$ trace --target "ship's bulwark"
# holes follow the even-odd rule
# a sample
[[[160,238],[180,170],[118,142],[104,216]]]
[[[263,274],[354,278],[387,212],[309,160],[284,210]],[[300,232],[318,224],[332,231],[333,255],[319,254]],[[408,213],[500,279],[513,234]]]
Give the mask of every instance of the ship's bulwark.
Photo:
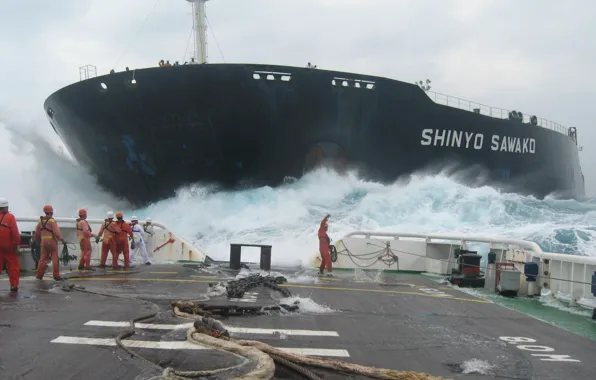
[[[279,66],[231,64],[207,64],[137,70],[98,77],[76,83],[59,90],[46,99],[44,107],[52,125],[77,160],[92,169],[102,186],[140,205],[171,196],[178,187],[194,182],[214,183],[232,188],[248,178],[253,185],[279,185],[286,176],[300,177],[304,171],[331,157],[335,166],[341,168],[356,166],[371,179],[388,182],[424,168],[439,168],[456,162],[466,168],[479,167],[489,183],[510,191],[542,197],[555,191],[563,197],[583,198],[584,188],[576,142],[567,135],[537,126],[495,118],[436,104],[416,85],[377,77],[313,69]],[[358,87],[334,78],[370,80],[374,85],[365,83]],[[255,71],[286,73],[269,78],[263,73],[255,80]],[[478,185],[478,172],[471,171],[469,183]]]

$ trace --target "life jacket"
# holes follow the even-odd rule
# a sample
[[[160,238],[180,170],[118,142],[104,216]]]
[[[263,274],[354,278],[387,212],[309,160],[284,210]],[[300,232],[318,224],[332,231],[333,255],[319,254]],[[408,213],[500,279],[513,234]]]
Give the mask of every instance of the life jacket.
[[[133,233],[129,224],[123,220],[117,220],[116,223],[121,231],[123,232],[122,234],[117,236],[118,240],[125,241],[127,237],[127,234],[132,237],[133,237]]]
[[[42,241],[50,239],[54,239],[57,243],[58,239],[58,238],[54,232],[54,230],[52,224],[56,222],[53,217],[41,216],[40,217],[40,238]],[[50,225],[48,228],[48,224]]]
[[[87,220],[79,218],[80,219],[76,219],[77,223],[76,224],[77,234],[79,241],[83,240],[86,236],[85,235],[85,231],[82,227],[81,229],[81,222],[83,222],[86,224],[89,233],[92,233],[92,230],[90,226],[87,221]]]
[[[0,214],[0,248],[9,249],[13,249],[15,244],[17,245],[21,243],[20,234],[18,231],[18,227],[16,227],[16,221],[13,215],[7,212]],[[14,225],[16,229],[12,229]]]
[[[121,231],[118,225],[115,220],[106,219],[105,218],[103,226],[102,224],[102,229],[104,233],[104,241],[109,240],[113,237],[117,237]]]

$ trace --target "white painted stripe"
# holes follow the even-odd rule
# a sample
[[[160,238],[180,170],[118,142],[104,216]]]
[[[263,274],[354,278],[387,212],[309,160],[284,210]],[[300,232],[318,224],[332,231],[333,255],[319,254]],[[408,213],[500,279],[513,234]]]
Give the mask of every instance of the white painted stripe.
[[[127,340],[122,340],[123,345],[127,347],[161,349],[169,349],[180,350],[184,349],[193,350],[205,350],[210,348],[184,341],[149,341]],[[50,342],[52,343],[109,346],[116,346],[116,339],[89,338],[81,337],[60,336]],[[338,357],[348,357],[350,356],[347,350],[337,349],[297,348],[277,348],[287,352],[304,355]]]
[[[304,336],[340,336],[336,331],[310,330],[282,329],[247,328],[243,327],[238,327],[224,326],[230,333],[249,334],[274,334],[279,333],[287,335]],[[183,329],[187,329],[193,326],[193,323],[175,324],[157,324],[135,323],[135,327],[143,329],[172,330]],[[84,325],[89,326],[116,327],[128,327],[130,322],[108,321],[101,321],[93,320],[85,323]]]
[[[122,342],[124,346],[129,347],[144,348],[167,349],[183,349],[200,350],[209,349],[206,347],[190,343],[186,341],[149,341],[127,340],[123,340]],[[108,346],[117,346],[115,339],[110,338],[106,339],[78,337],[61,336],[51,341],[51,343],[78,344]]]

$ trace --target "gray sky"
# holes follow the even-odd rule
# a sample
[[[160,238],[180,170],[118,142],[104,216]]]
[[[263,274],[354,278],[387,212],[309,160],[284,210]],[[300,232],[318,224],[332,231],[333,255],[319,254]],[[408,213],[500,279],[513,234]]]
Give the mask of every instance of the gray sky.
[[[270,63],[304,66],[308,60],[322,68],[365,73],[411,82],[428,78],[434,82],[432,90],[502,108],[519,110],[577,128],[580,144],[585,148],[580,154],[589,195],[596,196],[596,175],[591,170],[596,160],[596,150],[590,148],[596,137],[594,106],[596,99],[596,80],[591,75],[596,63],[596,1],[507,0],[209,0],[207,8],[211,28],[209,32],[209,62],[223,62],[213,35],[213,31],[226,62]],[[96,65],[100,75],[114,69],[155,66],[160,58],[183,62],[194,47],[188,43],[192,24],[190,4],[183,0],[0,0],[0,43],[3,61],[0,67],[0,120],[41,130],[52,141],[58,141],[43,114],[42,105],[46,97],[59,88],[79,80],[79,67],[88,64]]]

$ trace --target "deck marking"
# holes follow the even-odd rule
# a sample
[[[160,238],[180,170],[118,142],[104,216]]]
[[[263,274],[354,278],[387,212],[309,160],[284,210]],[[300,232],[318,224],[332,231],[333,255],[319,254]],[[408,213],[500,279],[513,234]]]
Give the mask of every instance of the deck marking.
[[[375,293],[396,294],[403,294],[416,295],[430,297],[435,298],[439,298],[472,302],[481,303],[492,303],[491,301],[485,300],[468,298],[450,297],[447,298],[444,296],[433,294],[429,294],[421,292],[415,292],[395,291],[391,290],[371,289],[356,288],[342,287],[320,286],[305,285],[285,284],[280,284],[279,287],[288,287],[305,288],[325,290],[335,290],[350,291],[371,292]]]
[[[189,341],[150,341],[124,340],[122,342],[124,346],[129,347],[144,348],[181,350],[185,349],[192,350],[210,350],[211,348],[188,342]],[[287,348],[275,347],[281,350],[292,353],[304,355],[319,356],[342,357],[350,357],[348,350],[338,349],[300,348]],[[105,346],[117,346],[115,339],[111,338],[106,339],[64,336],[60,336],[52,340],[51,343],[72,344],[94,345]]]
[[[530,343],[536,343],[536,339],[524,337],[500,336],[499,339],[511,344],[516,345],[516,348],[523,350],[529,351],[540,352],[552,352],[556,350],[552,347],[527,344]],[[531,354],[532,356],[541,357],[547,357],[539,359],[542,361],[559,362],[581,362],[580,360],[574,359],[569,355],[551,354]],[[518,343],[526,343],[521,345]]]
[[[192,275],[189,277],[196,278],[214,278],[212,279],[218,278],[218,276],[212,275]]]
[[[224,326],[230,333],[253,334],[274,334],[279,333],[287,335],[304,336],[340,336],[336,331],[312,330],[292,329],[276,329],[254,328]],[[135,327],[143,329],[173,330],[182,329],[187,329],[193,326],[193,323],[171,324],[161,324],[135,323]],[[124,321],[110,321],[90,320],[83,325],[88,326],[117,327],[128,327],[130,322]]]
[[[193,283],[211,283],[214,281],[202,280],[176,279],[168,278],[170,279],[158,278],[151,278],[129,277],[90,277],[86,278],[70,278],[69,281],[142,281],[165,282],[170,282]]]

